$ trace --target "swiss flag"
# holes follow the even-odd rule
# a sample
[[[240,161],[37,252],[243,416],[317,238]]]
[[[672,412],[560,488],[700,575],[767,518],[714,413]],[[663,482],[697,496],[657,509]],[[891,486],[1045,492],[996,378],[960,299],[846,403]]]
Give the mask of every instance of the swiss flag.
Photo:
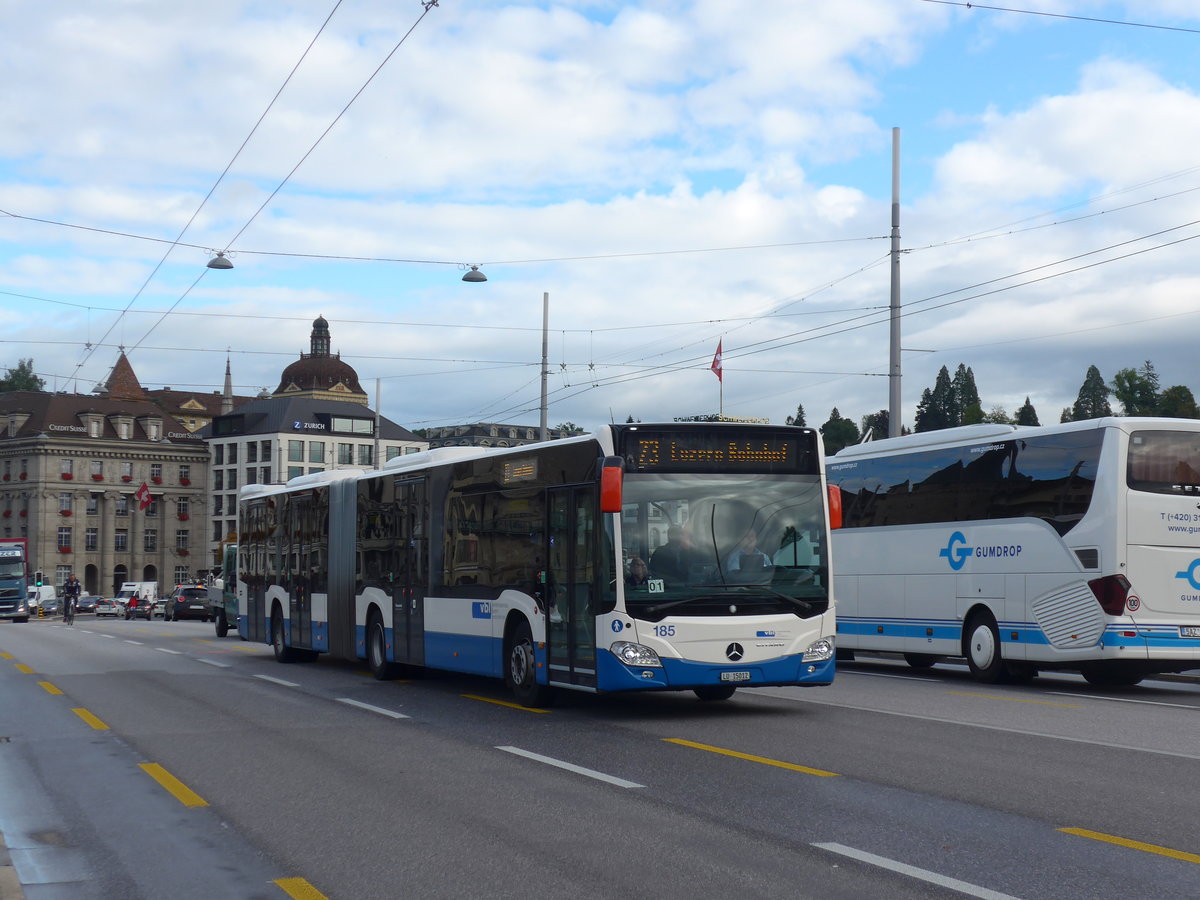
[[[717,349],[710,368],[718,378],[723,383],[722,364],[722,349],[723,339],[719,340]]]
[[[139,504],[139,511],[143,511],[149,507],[152,502],[152,498],[148,484],[144,481],[134,495]]]

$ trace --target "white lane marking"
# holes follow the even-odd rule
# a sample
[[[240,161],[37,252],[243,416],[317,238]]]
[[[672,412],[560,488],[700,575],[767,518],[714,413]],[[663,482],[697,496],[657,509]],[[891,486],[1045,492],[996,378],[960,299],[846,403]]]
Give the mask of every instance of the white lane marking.
[[[116,639],[114,635],[104,634],[100,634],[101,637],[108,639]]]
[[[517,755],[602,781],[624,788],[641,788],[643,785],[629,781],[591,769],[586,768],[511,746],[498,746],[496,749]]]
[[[196,661],[216,667],[225,668],[231,668],[231,665],[220,661],[203,658],[196,658]]]
[[[291,687],[299,687],[299,684],[270,676],[261,674],[257,674],[253,677],[284,686]]]
[[[1018,900],[1012,896],[996,891],[883,857],[836,843],[814,843],[813,846],[836,853],[901,874],[984,900]]]
[[[123,643],[124,642],[136,645],[144,645],[144,642],[134,640],[130,639],[124,639]]]
[[[1131,698],[1099,696],[1095,695],[1060,691],[1046,691],[1046,693],[1078,699],[1087,699],[1114,702],[1119,702],[1139,704],[1159,706],[1172,708],[1187,709],[1194,711],[1200,710],[1197,706],[1188,704],[1172,703],[1161,701],[1144,700]]]
[[[165,648],[160,647],[156,647],[155,650],[159,652],[162,652],[174,655],[183,655],[181,651]]]
[[[396,719],[406,719],[411,717],[404,714],[358,701],[350,698],[337,698],[337,701],[346,704],[362,709],[383,715]]]

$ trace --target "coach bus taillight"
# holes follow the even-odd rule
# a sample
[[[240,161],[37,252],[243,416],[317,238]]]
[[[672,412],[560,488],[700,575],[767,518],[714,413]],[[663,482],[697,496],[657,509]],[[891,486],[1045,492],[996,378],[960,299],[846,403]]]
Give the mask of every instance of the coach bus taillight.
[[[1089,581],[1089,586],[1104,611],[1111,616],[1119,616],[1124,614],[1127,597],[1132,585],[1124,575],[1111,575]]]
[[[842,509],[842,493],[841,488],[835,485],[827,485],[830,527],[832,529],[838,529],[842,527],[843,518]]]

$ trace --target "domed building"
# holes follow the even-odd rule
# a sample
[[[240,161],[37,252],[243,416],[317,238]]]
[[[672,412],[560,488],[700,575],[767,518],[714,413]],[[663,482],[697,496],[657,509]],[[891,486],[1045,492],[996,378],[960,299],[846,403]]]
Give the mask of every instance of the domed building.
[[[290,364],[283,371],[278,385],[272,396],[304,397],[316,399],[337,400],[368,404],[368,396],[359,383],[357,373],[348,363],[341,361],[340,354],[332,354],[329,326],[323,315],[314,320],[310,340],[310,354],[301,354],[300,359]]]

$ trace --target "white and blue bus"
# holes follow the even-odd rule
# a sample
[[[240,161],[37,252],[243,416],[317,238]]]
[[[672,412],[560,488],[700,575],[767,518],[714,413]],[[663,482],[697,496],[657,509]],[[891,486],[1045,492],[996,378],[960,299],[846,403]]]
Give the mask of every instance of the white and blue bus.
[[[441,448],[395,458],[378,471],[333,471],[301,476],[281,486],[245,485],[239,497],[237,628],[244,639],[271,643],[280,662],[329,656],[365,660],[377,678],[389,678],[405,667],[427,667],[503,678],[522,704],[545,705],[556,688],[583,691],[690,690],[706,701],[729,698],[738,686],[828,685],[834,677],[835,610],[829,580],[830,510],[820,438],[813,429],[724,423],[610,424],[594,434],[510,448]]]
[[[1042,427],[977,425],[887,439],[845,448],[828,461],[829,482],[842,490],[844,527],[836,533],[839,657],[852,658],[855,650],[900,652],[915,668],[933,665],[940,657],[965,657],[974,676],[984,682],[1029,680],[1040,670],[1073,669],[1095,685],[1133,685],[1149,674],[1200,668],[1200,421],[1146,418],[1107,418]]]

